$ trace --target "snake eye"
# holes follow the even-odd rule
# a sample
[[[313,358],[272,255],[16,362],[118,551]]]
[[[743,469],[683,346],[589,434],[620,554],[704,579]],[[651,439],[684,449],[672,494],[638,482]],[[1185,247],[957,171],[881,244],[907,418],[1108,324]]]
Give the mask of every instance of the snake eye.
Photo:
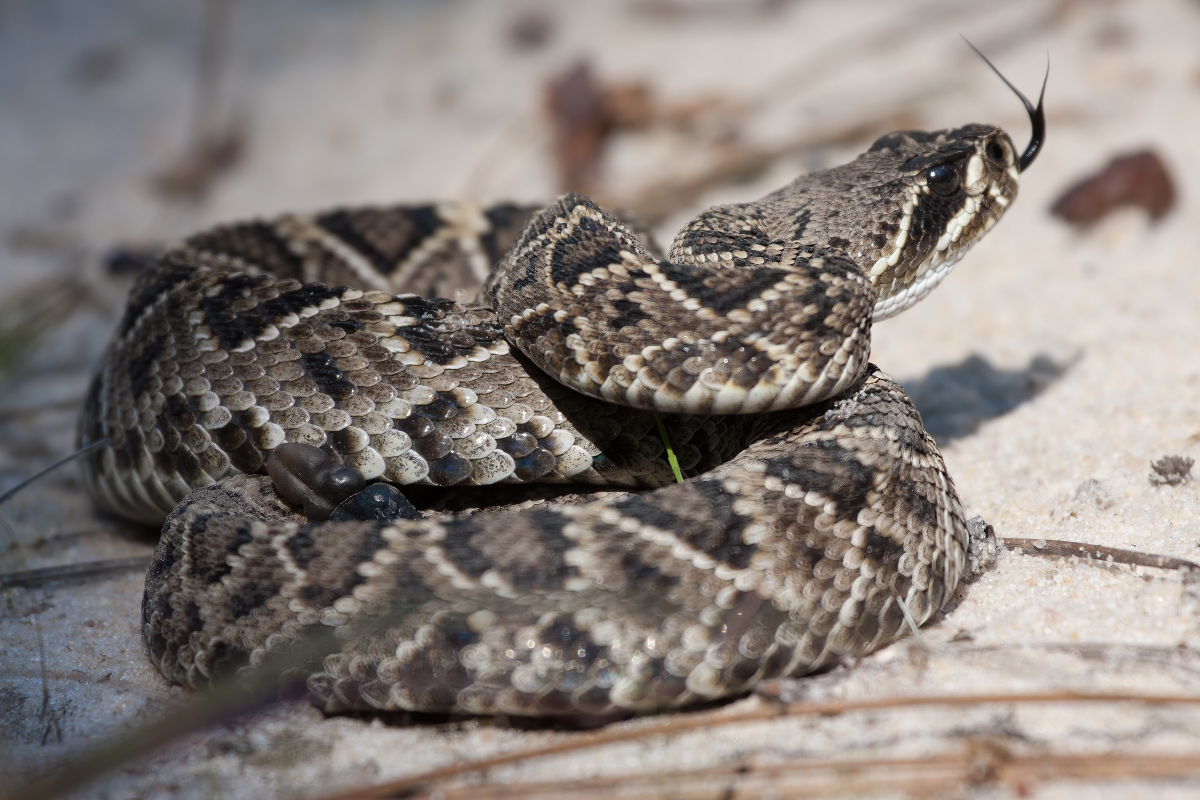
[[[926,173],[926,182],[929,189],[937,195],[945,197],[954,194],[959,188],[960,180],[958,171],[952,167],[945,164],[932,167]]]
[[[1004,151],[1001,145],[996,140],[992,140],[986,145],[985,152],[988,158],[993,161],[1001,164],[1005,163]]]

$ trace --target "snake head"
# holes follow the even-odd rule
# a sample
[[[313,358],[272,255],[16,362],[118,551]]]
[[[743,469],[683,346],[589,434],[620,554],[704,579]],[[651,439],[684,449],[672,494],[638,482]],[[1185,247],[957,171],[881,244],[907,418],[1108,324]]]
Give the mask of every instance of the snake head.
[[[1021,169],[1021,154],[1007,133],[997,127],[976,124],[934,132],[902,131],[880,137],[867,152],[846,167],[858,173],[893,177],[873,186],[879,207],[887,209],[872,218],[876,229],[861,239],[873,245],[859,256],[877,293],[874,320],[890,317],[920,300],[936,286],[979,238],[992,228],[1016,197]]]
[[[877,293],[874,320],[887,318],[914,304],[935,287],[974,243],[993,226],[1015,198],[1020,174],[1033,164],[1045,141],[1044,99],[1046,79],[1035,107],[970,41],[966,42],[1020,99],[1030,117],[1031,139],[1023,152],[1017,150],[1009,136],[998,127],[975,125],[929,133],[910,131],[892,133],[880,138],[858,161],[889,160],[902,177],[894,186],[903,187],[894,200],[901,210],[893,210],[890,221],[881,222],[875,241],[884,242],[868,273]]]

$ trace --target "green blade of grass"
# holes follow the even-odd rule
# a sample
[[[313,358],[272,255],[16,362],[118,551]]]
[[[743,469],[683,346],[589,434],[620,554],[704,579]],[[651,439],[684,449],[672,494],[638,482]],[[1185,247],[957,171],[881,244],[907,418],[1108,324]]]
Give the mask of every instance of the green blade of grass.
[[[658,431],[666,449],[667,458],[675,478],[678,483],[683,483],[684,479],[663,421],[659,413],[653,412]]]

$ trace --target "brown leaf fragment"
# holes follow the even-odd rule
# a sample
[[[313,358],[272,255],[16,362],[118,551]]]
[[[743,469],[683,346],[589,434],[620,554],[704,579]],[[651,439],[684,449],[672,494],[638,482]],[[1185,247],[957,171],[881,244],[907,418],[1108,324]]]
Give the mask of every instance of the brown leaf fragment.
[[[1079,182],[1062,195],[1052,207],[1052,213],[1068,222],[1080,226],[1088,226],[1098,221],[1118,207],[1132,205],[1143,208],[1155,222],[1161,219],[1174,205],[1176,196],[1173,184],[1162,161],[1151,149],[1115,158],[1100,172]]]
[[[639,82],[607,85],[597,80],[589,64],[582,61],[548,84],[546,92],[546,106],[555,128],[555,150],[561,189],[591,194],[597,181],[606,138],[615,130],[644,128],[659,119],[648,85]]]
[[[605,123],[612,129],[637,129],[646,127],[656,121],[660,112],[655,106],[650,88],[644,83],[617,84],[602,87],[602,112]]]
[[[203,198],[217,179],[237,166],[243,157],[245,149],[245,137],[240,127],[234,127],[224,133],[205,137],[198,141],[172,164],[151,178],[151,187],[162,197],[173,200],[188,200],[195,201]]]
[[[603,92],[588,63],[581,61],[560,76],[550,81],[546,90],[546,105],[555,129],[555,150],[560,188],[565,191],[578,191],[588,195],[598,174],[600,158],[608,131],[604,114]]]
[[[699,96],[675,103],[666,102],[656,97],[650,85],[643,81],[608,83],[598,79],[587,60],[580,60],[567,70],[547,81],[544,92],[544,108],[554,129],[554,150],[560,190],[578,192],[605,200],[599,187],[605,150],[609,137],[620,131],[641,131],[656,127],[667,127],[684,131],[713,126],[726,130],[746,107],[744,102],[713,95]],[[719,148],[726,148],[733,136],[725,135],[717,143]]]
[[[600,93],[600,87],[586,61],[581,61],[546,86],[546,106],[554,126],[554,158],[558,163],[558,185],[563,191],[588,193],[599,170],[600,157],[606,135],[604,115],[604,97]]]
[[[195,101],[192,111],[190,143],[180,155],[151,177],[150,185],[154,192],[165,199],[196,202],[203,199],[217,179],[237,166],[245,156],[247,135],[244,126],[239,119],[226,124],[214,122],[225,115],[220,114],[222,74],[225,70],[230,34],[230,10],[233,0],[203,0],[203,27],[201,32],[197,65]]]
[[[667,125],[683,128],[694,126],[702,116],[719,113],[732,105],[719,97],[703,97],[675,106],[657,102],[649,85],[640,81],[607,84],[597,79],[587,61],[581,61],[546,84],[545,106],[555,130],[555,150],[560,186],[563,190],[594,194],[600,175],[604,148],[609,135],[620,130],[640,130],[656,125]]]
[[[1176,486],[1191,478],[1190,471],[1195,462],[1193,458],[1177,455],[1166,455],[1151,464],[1153,471],[1149,477],[1150,482],[1155,485],[1165,485]]]

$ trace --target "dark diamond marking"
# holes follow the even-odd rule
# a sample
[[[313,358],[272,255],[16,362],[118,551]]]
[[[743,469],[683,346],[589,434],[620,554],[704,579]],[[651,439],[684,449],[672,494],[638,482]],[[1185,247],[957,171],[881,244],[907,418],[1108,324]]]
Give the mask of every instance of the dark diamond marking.
[[[188,281],[196,272],[195,266],[177,256],[164,256],[157,269],[143,274],[135,286],[118,329],[117,337],[123,337],[130,331],[141,315],[145,313],[153,300],[163,293],[176,289]]]
[[[336,400],[344,400],[354,395],[357,391],[357,387],[346,379],[344,371],[338,369],[335,358],[324,351],[314,353],[307,353],[302,355],[299,360],[300,365],[317,385],[319,390]]]
[[[692,481],[689,487],[695,495],[697,513],[684,518],[636,495],[618,503],[616,507],[623,514],[635,517],[647,524],[673,533],[696,548],[737,569],[745,569],[757,548],[742,541],[742,533],[752,519],[733,513],[732,506],[735,498],[724,491],[718,480]]]
[[[608,321],[614,331],[625,327],[637,325],[640,321],[652,318],[642,308],[640,304],[621,297],[611,302],[616,314]]]
[[[270,224],[258,222],[218,228],[192,236],[187,241],[188,245],[200,251],[230,256],[262,268],[266,271],[281,277],[300,278],[303,270],[303,259],[291,250],[287,242]]]
[[[383,274],[390,275],[419,244],[444,225],[433,205],[407,207],[402,214],[389,214],[371,209],[355,211],[338,211],[317,217],[317,222],[369,260],[374,268]],[[386,228],[387,246],[382,234],[371,236],[370,227]]]
[[[741,308],[783,279],[789,273],[785,270],[760,267],[754,272],[727,270],[727,274],[699,273],[692,267],[663,262],[659,266],[661,272],[700,304],[721,313]]]
[[[793,456],[784,455],[767,460],[766,474],[780,478],[786,483],[794,484],[806,491],[814,491],[829,499],[836,499],[839,510],[843,513],[856,513],[858,509],[867,507],[867,498],[874,485],[873,471],[862,463],[851,453],[833,441],[817,441],[806,444],[803,464],[797,465],[793,460]]]
[[[247,581],[231,594],[230,607],[231,616],[236,620],[246,616],[256,609],[264,605],[278,593],[278,586]]]

